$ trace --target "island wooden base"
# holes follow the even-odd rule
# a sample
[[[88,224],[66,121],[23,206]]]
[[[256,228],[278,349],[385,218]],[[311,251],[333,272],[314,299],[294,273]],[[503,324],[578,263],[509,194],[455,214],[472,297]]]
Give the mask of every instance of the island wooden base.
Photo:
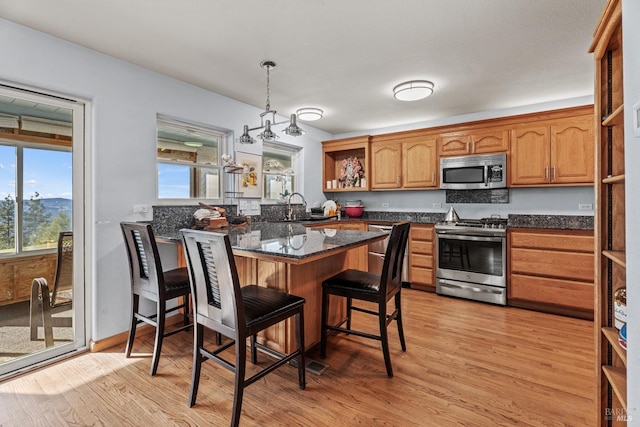
[[[355,249],[349,252],[343,252],[305,264],[291,264],[280,261],[251,258],[236,256],[235,258],[240,280],[243,285],[253,283],[297,295],[305,298],[304,316],[305,330],[305,350],[309,349],[320,342],[322,281],[348,268],[359,250]],[[275,350],[286,353],[290,352],[295,346],[294,324],[292,318],[266,330],[264,334],[258,337],[259,341]],[[344,316],[345,310],[345,303],[338,300],[330,302],[330,321],[336,322]]]

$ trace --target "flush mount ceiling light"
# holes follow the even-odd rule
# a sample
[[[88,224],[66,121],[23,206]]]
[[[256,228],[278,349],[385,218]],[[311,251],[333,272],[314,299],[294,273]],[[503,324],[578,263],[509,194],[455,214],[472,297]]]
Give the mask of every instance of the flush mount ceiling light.
[[[311,107],[304,107],[306,108],[301,108],[296,111],[296,114],[299,119],[305,121],[314,121],[323,118],[323,110],[319,108]]]
[[[272,130],[272,126],[280,125],[286,123],[290,123],[287,127],[281,131],[290,136],[299,136],[305,133],[297,124],[297,118],[296,114],[291,114],[289,121],[276,122],[276,110],[271,110],[270,99],[270,70],[276,67],[275,62],[267,60],[260,63],[260,66],[266,70],[267,74],[267,93],[265,110],[260,115],[261,124],[250,129],[248,125],[244,125],[242,134],[239,140],[240,143],[247,144],[252,144],[256,142],[254,138],[250,136],[250,131],[261,130],[263,131],[256,136],[263,141],[272,142],[280,137]]]
[[[398,85],[393,88],[394,97],[398,100],[403,101],[414,101],[426,98],[433,93],[434,84],[430,81],[424,80],[414,80],[398,84]]]

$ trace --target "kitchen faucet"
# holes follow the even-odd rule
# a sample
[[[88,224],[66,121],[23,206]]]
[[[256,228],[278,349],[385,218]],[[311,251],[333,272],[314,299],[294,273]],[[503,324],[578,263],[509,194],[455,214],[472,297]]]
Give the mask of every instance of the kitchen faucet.
[[[291,206],[291,200],[294,195],[299,195],[302,200],[303,206],[306,210],[307,203],[304,197],[301,193],[296,192],[292,192],[288,197],[287,202],[287,211],[286,220],[291,222],[292,218],[292,212],[293,210]]]

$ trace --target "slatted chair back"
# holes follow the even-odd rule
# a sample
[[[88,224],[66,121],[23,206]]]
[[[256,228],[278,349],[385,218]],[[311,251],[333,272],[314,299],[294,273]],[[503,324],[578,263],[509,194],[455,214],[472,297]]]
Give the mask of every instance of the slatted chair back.
[[[51,306],[67,303],[71,300],[71,292],[73,288],[73,232],[61,232],[59,235],[57,249],[57,262],[54,280],[54,284],[51,296]]]
[[[402,278],[403,262],[410,229],[410,222],[395,223],[392,229],[386,251],[381,275],[381,279],[379,297],[381,301],[387,301],[390,295],[395,294],[402,285]]]
[[[158,301],[159,298],[165,299],[165,290],[162,266],[153,230],[150,224],[123,222],[121,226],[126,245],[129,260],[131,283],[133,292],[153,301]]]
[[[212,232],[202,233],[183,233],[183,237],[188,267],[192,278],[191,289],[194,302],[194,309],[197,322],[228,337],[237,337],[239,328],[245,328],[243,300],[238,275],[228,236],[224,234]]]

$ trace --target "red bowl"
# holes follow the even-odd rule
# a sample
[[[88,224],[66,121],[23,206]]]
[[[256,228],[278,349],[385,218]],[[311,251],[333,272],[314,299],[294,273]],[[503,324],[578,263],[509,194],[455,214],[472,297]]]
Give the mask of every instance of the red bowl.
[[[353,218],[358,218],[362,216],[364,211],[364,206],[346,206],[345,208],[345,212],[348,217]]]

